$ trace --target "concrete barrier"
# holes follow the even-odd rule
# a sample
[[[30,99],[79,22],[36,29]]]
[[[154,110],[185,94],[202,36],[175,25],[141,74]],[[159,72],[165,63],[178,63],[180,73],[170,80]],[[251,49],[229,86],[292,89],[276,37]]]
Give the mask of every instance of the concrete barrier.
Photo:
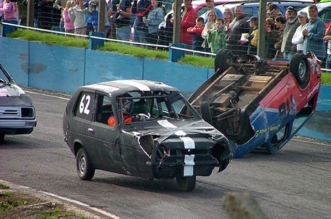
[[[13,77],[17,84],[24,86],[54,91],[69,93],[73,93],[80,86],[104,81],[122,79],[144,79],[164,82],[181,90],[186,98],[214,73],[213,69],[198,67],[165,61],[142,58],[136,58],[131,56],[78,48],[50,45],[40,43],[8,38],[4,37],[0,37],[0,61]],[[331,90],[331,86],[322,86],[321,93],[318,102],[317,111],[310,121],[299,131],[298,135],[321,139],[327,141],[331,141],[331,101],[330,96]]]

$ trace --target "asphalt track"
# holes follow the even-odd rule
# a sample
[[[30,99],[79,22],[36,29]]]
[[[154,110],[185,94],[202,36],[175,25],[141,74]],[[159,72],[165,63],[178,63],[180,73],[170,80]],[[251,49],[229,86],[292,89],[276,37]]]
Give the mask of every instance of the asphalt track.
[[[30,135],[6,137],[4,144],[0,146],[0,179],[24,186],[33,191],[43,193],[92,211],[97,210],[101,218],[108,218],[112,215],[121,218],[191,218],[229,218],[222,206],[222,197],[229,192],[249,192],[254,196],[269,218],[301,218],[331,218],[331,176],[330,172],[331,164],[331,143],[304,138],[293,138],[277,155],[257,154],[250,154],[240,159],[232,160],[225,172],[217,173],[216,169],[210,177],[198,177],[196,189],[192,192],[186,193],[178,192],[175,180],[147,180],[100,171],[97,171],[92,181],[80,181],[76,173],[74,157],[63,141],[62,126],[62,117],[68,97],[42,92],[30,93],[37,111],[38,124],[34,132]]]

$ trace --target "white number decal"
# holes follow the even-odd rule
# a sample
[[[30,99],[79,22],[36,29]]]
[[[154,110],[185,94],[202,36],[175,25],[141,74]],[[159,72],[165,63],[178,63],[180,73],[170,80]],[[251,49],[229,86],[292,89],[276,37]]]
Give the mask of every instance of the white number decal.
[[[90,112],[89,107],[91,98],[90,95],[85,96],[85,94],[84,94],[81,100],[80,105],[80,110],[79,108],[80,113],[84,113],[88,115],[89,115]],[[85,103],[86,101],[86,105]]]

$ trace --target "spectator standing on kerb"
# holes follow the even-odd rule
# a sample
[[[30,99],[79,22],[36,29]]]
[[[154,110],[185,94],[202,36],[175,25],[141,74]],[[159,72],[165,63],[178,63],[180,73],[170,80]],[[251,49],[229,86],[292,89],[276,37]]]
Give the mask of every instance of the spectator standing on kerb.
[[[233,17],[233,13],[231,9],[229,8],[225,8],[223,14],[224,23],[223,25],[225,32],[234,18]]]
[[[283,58],[287,60],[289,60],[293,57],[292,56],[297,52],[293,50],[292,43],[292,39],[295,32],[297,28],[300,24],[297,17],[297,12],[295,8],[291,6],[288,6],[286,10],[286,15],[287,19],[283,32],[283,39],[281,47],[281,51],[283,54]]]
[[[131,1],[129,0],[121,0],[116,6],[117,12],[115,16],[119,16],[120,15],[124,18],[121,26],[117,26],[116,29],[116,39],[121,40],[129,41],[131,33],[131,27],[130,23],[131,13]],[[113,17],[113,21],[114,23],[114,19]]]
[[[234,10],[235,15],[235,19],[230,24],[226,33],[226,49],[228,49],[232,51],[233,55],[237,56],[240,55],[247,54],[248,45],[240,45],[240,40],[243,33],[248,33],[250,29],[249,26],[248,22],[247,22],[249,18],[245,16],[243,8],[240,6],[236,6]]]
[[[328,25],[330,26],[326,29],[325,33],[325,37],[322,39],[325,41],[327,41],[327,52],[326,67],[327,69],[331,69],[331,24]]]
[[[63,11],[66,6],[67,0],[55,0],[54,4],[53,5],[54,8],[60,10],[61,12],[61,17],[59,25],[59,30],[62,32],[64,32],[64,24],[63,15]],[[74,1],[68,0],[72,2]]]
[[[76,34],[85,35],[87,34],[87,30],[86,17],[87,9],[84,5],[85,1],[83,0],[77,0],[76,4],[77,5],[69,9],[69,14],[70,18],[74,23],[75,29],[74,33]]]
[[[202,15],[204,16],[200,16],[204,19],[205,24],[207,24],[209,18],[208,17],[208,13],[211,9],[212,10],[216,13],[217,18],[223,18],[223,13],[217,8],[215,8],[214,4],[214,0],[205,0],[206,4],[207,12]]]
[[[75,2],[70,0],[66,2],[66,6],[64,7],[62,15],[62,19],[64,23],[64,29],[66,33],[74,33],[74,23],[75,22],[71,21],[69,14],[69,8],[73,7],[74,5],[75,7]]]
[[[304,45],[304,54],[307,54],[307,52],[312,51],[320,60],[324,59],[326,54],[325,43],[323,40],[325,33],[325,25],[323,21],[318,17],[318,10],[316,6],[317,5],[313,5],[309,6],[309,23],[307,24],[307,28],[302,31],[302,35],[303,34],[305,38]]]
[[[203,47],[205,52],[211,52],[211,48],[207,41],[207,37],[209,33],[211,33],[215,28],[216,30],[215,22],[216,24],[217,15],[215,11],[214,10],[210,10],[208,13],[208,21],[205,26],[202,32],[202,38],[204,39],[202,47]]]
[[[145,43],[146,41],[147,26],[146,25],[143,21],[143,17],[148,15],[149,10],[152,8],[151,1],[149,0],[139,0],[138,2],[135,0],[133,3],[132,10],[135,10],[136,12],[136,17],[133,24],[134,31],[133,40],[134,42]]]
[[[276,40],[274,47],[276,49],[276,53],[274,58],[276,59],[283,58],[283,55],[281,51],[281,47],[283,40],[284,30],[286,23],[286,19],[282,16],[280,16],[275,19],[275,25],[277,29]]]
[[[218,51],[225,48],[225,36],[223,24],[224,24],[224,20],[221,18],[217,18],[215,25],[215,29],[212,32],[208,33],[207,40],[207,41],[211,48],[211,52],[215,54],[217,54]]]
[[[180,28],[181,26],[180,33],[180,42],[188,45],[188,48],[191,48],[192,42],[192,35],[188,32],[187,31],[188,28],[194,26],[197,17],[197,12],[193,9],[192,4],[192,0],[183,0],[184,4],[184,9],[183,9],[181,17],[182,16]]]
[[[303,30],[307,28],[308,19],[307,14],[306,12],[302,11],[301,10],[298,14],[298,20],[300,24],[300,25],[296,30],[296,31],[293,36],[292,41],[292,42],[296,47],[297,54],[298,53],[303,53],[304,47],[304,36],[302,33]]]
[[[258,39],[258,17],[254,16],[253,16],[246,22],[248,22],[251,29],[249,33],[245,35],[245,38],[248,39],[249,43],[248,47],[247,54],[254,55],[258,54],[257,53]]]
[[[202,17],[198,17],[196,20],[196,25],[193,27],[188,28],[187,31],[192,34],[192,50],[194,50],[203,51],[202,42],[203,44],[203,39],[201,35],[204,28],[204,19]]]
[[[148,33],[146,37],[146,41],[151,44],[156,44],[158,39],[157,33],[159,25],[164,19],[165,13],[164,15],[164,11],[162,7],[162,2],[155,0],[151,0],[152,8],[149,12],[148,15],[148,17],[143,17],[143,21],[146,25],[147,23]]]

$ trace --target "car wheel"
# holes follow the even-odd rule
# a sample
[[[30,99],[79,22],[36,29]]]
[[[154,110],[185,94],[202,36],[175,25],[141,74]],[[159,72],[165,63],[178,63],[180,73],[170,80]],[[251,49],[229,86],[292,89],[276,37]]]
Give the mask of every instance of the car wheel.
[[[80,179],[85,180],[90,180],[93,178],[95,171],[95,170],[92,166],[88,157],[84,149],[82,148],[80,148],[77,153],[76,158],[76,162],[77,172]]]
[[[227,70],[234,62],[234,58],[233,54],[230,50],[226,49],[222,49],[224,50],[221,50],[216,54],[214,62],[214,68],[216,73],[217,70],[221,72],[221,73]]]
[[[303,54],[296,54],[291,58],[290,63],[290,71],[294,76],[298,83],[301,88],[303,89],[307,86],[310,79],[310,72],[309,63],[307,57]]]
[[[204,102],[201,102],[200,106],[200,110],[202,118],[208,123],[212,125],[213,124],[212,119],[211,110],[210,112],[209,103],[206,101],[202,101]]]
[[[184,192],[189,192],[194,190],[196,183],[196,176],[191,176],[189,177],[176,177],[177,184],[179,189]]]
[[[1,145],[4,141],[5,134],[4,136],[4,134],[0,134],[0,143]]]

